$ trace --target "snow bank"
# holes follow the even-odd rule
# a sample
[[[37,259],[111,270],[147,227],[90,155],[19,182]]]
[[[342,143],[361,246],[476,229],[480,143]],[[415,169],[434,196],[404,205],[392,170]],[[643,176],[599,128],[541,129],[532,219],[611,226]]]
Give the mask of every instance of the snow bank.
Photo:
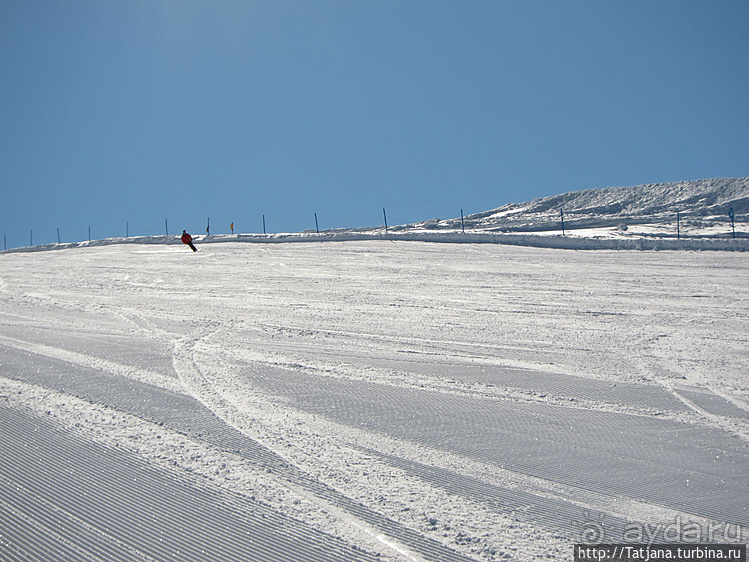
[[[633,236],[627,238],[605,237],[588,237],[578,234],[573,236],[533,234],[447,231],[436,232],[422,231],[406,231],[386,232],[382,230],[370,232],[353,232],[347,231],[312,233],[244,234],[199,236],[193,237],[197,245],[232,242],[258,243],[265,244],[337,241],[338,242],[375,240],[386,241],[413,241],[439,243],[478,244],[498,244],[544,248],[583,250],[652,250],[749,251],[749,238],[662,238]],[[99,240],[34,246],[10,249],[0,253],[32,252],[123,244],[182,245],[178,236],[161,236],[111,238]]]

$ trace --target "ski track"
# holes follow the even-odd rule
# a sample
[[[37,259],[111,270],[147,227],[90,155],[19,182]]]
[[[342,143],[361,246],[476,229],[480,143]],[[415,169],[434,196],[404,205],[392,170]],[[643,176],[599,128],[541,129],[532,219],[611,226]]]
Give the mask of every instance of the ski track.
[[[628,522],[665,523],[679,519],[749,528],[746,357],[747,259],[741,254],[617,254],[406,243],[364,242],[307,244],[252,248],[224,244],[193,256],[136,246],[63,250],[52,255],[6,255],[0,281],[0,399],[1,557],[11,560],[162,560],[178,555],[191,559],[316,560],[491,560],[570,557],[572,544],[605,527],[608,542],[619,541]],[[154,433],[177,435],[209,452],[189,459],[170,454]],[[131,421],[109,435],[95,428],[106,417]],[[246,468],[222,479],[215,465]],[[41,260],[45,265],[33,279],[25,273]],[[250,495],[239,481],[261,490]]]
[[[749,493],[746,483],[746,455],[741,450],[741,440],[726,438],[721,432],[696,429],[676,422],[604,412],[596,412],[536,404],[516,404],[445,395],[440,393],[391,387],[369,383],[325,379],[279,369],[255,368],[248,377],[272,395],[287,397],[295,407],[351,425],[358,424],[378,433],[389,433],[435,448],[444,449],[520,472],[599,492],[619,494],[665,505],[701,516],[749,526],[749,515],[743,500]],[[689,434],[688,446],[678,435]],[[715,463],[717,453],[723,462]]]

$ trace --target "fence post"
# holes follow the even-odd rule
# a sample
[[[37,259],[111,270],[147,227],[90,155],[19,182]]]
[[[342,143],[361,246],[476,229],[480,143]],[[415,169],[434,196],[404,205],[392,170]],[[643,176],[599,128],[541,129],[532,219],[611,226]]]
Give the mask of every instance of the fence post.
[[[383,208],[384,223],[386,234],[388,231],[388,225],[386,211],[384,207]]]

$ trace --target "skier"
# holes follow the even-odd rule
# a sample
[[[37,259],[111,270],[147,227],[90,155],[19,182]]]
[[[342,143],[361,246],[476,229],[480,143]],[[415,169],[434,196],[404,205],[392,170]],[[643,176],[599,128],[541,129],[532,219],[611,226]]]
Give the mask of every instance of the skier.
[[[192,241],[192,236],[184,230],[181,237],[181,241],[192,249],[193,252],[196,252],[197,250]]]

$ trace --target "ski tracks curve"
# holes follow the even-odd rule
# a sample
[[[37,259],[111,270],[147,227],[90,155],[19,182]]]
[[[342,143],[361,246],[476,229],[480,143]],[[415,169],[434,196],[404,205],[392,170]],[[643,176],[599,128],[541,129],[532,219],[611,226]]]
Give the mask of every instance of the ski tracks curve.
[[[267,448],[265,461],[277,480],[297,494],[304,497],[326,512],[331,513],[348,527],[350,535],[365,543],[384,549],[400,559],[418,562],[422,561],[439,560],[449,562],[466,562],[472,559],[364,505],[320,480],[287,458],[286,450],[292,444],[284,443],[283,437],[268,435],[267,428],[260,429],[262,415],[259,409],[255,409],[256,417],[252,415],[252,408],[239,408],[226,391],[218,388],[202,371],[193,356],[196,347],[205,346],[209,331],[199,336],[182,337],[174,343],[174,367],[185,390],[229,426],[251,439],[260,438],[260,447]]]

